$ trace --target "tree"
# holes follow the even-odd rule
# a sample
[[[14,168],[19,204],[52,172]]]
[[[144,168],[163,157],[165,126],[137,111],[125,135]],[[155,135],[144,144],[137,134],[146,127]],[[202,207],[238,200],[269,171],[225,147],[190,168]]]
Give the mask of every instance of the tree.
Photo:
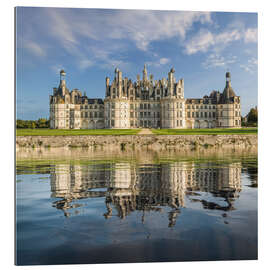
[[[256,106],[255,108],[251,108],[250,112],[248,114],[247,121],[248,119],[248,124],[257,124],[258,120],[258,111]]]
[[[44,118],[41,118],[37,120],[37,127],[40,128],[48,128],[49,126],[49,120],[48,120]]]

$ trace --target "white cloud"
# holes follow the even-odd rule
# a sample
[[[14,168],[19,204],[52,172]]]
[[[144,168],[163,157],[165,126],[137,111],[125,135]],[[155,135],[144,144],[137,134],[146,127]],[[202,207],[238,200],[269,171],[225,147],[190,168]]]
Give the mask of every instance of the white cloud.
[[[249,59],[248,60],[246,64],[242,64],[239,66],[247,72],[250,73],[254,73],[257,69],[258,62],[256,58],[254,57],[253,57]]]
[[[235,41],[243,40],[247,43],[252,42],[257,42],[257,29],[252,29],[250,28],[246,30],[240,29],[232,29],[230,28],[220,33],[213,33],[206,29],[202,29],[190,39],[184,43],[184,52],[189,55],[194,54],[198,52],[206,52],[210,50],[216,51],[216,52],[220,51],[226,47],[230,44]]]
[[[160,65],[162,65],[166,64],[170,62],[170,59],[166,58],[161,58],[159,61]]]
[[[23,47],[27,49],[30,53],[32,53],[37,56],[40,57],[44,57],[46,56],[46,52],[44,48],[43,48],[37,43],[33,41],[29,40],[23,40]]]
[[[193,54],[194,54],[200,51],[202,52],[206,52],[210,46],[211,46],[215,43],[213,34],[208,30],[204,29],[202,30],[200,30],[198,34],[194,36],[189,40],[186,42],[185,47],[185,51],[188,55]]]
[[[258,30],[255,28],[250,28],[246,30],[245,34],[244,39],[246,43],[251,42],[252,42],[256,43],[258,38]]]
[[[45,9],[48,27],[52,30],[49,33],[59,40],[64,48],[69,51],[73,50],[79,42],[79,38],[81,37],[98,41],[107,40],[120,40],[125,39],[133,41],[138,49],[146,51],[152,41],[167,39],[173,37],[177,37],[184,39],[187,31],[191,28],[194,22],[199,22],[202,24],[211,23],[211,12],[193,12],[167,11],[125,10],[115,10],[103,11],[91,10],[91,14],[88,10],[79,11],[70,9]]]
[[[146,63],[148,66],[152,66],[159,67],[162,65],[165,65],[169,63],[170,61],[170,59],[168,58],[163,57],[163,58],[158,59],[155,61],[150,61]]]
[[[229,56],[225,57],[217,53],[211,53],[202,64],[202,66],[206,69],[214,68],[219,67],[226,69],[231,67],[230,66],[236,62],[237,58],[236,56]]]
[[[94,65],[94,62],[92,60],[86,59],[81,60],[79,61],[79,65],[80,69],[85,69],[90,67]]]

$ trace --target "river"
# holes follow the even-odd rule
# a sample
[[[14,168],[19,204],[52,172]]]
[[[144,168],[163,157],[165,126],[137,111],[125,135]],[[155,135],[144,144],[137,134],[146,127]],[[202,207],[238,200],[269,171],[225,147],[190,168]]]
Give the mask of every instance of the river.
[[[244,153],[207,155],[164,153],[128,153],[122,154],[87,153],[78,151],[74,154],[45,155],[41,153],[18,155],[16,165],[16,265],[109,263],[116,262],[156,262],[214,260],[257,260],[257,154]]]

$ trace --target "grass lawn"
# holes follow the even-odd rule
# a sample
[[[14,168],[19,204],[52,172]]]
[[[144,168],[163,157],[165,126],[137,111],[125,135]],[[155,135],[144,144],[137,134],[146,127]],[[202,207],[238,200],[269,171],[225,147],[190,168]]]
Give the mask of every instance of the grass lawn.
[[[82,129],[76,130],[53,129],[16,129],[16,136],[68,136],[89,135],[135,135],[141,130],[139,129],[90,129],[86,130]]]
[[[215,128],[217,129],[152,129],[153,134],[160,135],[227,135],[225,134],[230,135],[234,134],[238,135],[245,134],[243,135],[250,134],[257,134],[258,130],[257,128],[246,128],[228,129],[230,128],[225,129],[219,128],[221,129]]]
[[[88,135],[134,135],[138,134],[141,129],[90,129],[86,130],[82,129],[76,130],[47,129],[16,129],[16,135],[19,136],[65,136]],[[242,128],[238,129],[150,129],[154,135],[210,135],[237,134],[235,135],[242,134],[257,134],[257,128]]]

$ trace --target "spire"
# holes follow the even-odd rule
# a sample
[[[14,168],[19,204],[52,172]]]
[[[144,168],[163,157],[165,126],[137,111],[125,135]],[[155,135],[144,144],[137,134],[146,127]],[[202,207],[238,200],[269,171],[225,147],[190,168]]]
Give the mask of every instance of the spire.
[[[60,85],[63,81],[63,84],[65,84],[65,80],[66,72],[62,69],[60,72]]]
[[[226,100],[227,100],[232,97],[236,96],[233,89],[232,90],[231,83],[231,77],[230,72],[227,71],[225,76],[226,78],[226,85],[223,92],[223,96],[225,99]]]
[[[60,83],[58,89],[59,89],[62,96],[64,96],[66,92],[66,83],[65,78],[66,74],[64,70],[62,69],[60,72]]]
[[[144,64],[143,77],[143,81],[147,81],[148,77],[147,79],[147,73],[146,64]]]
[[[226,74],[226,86],[229,85],[227,86],[231,86],[231,77],[230,72],[227,71]]]

